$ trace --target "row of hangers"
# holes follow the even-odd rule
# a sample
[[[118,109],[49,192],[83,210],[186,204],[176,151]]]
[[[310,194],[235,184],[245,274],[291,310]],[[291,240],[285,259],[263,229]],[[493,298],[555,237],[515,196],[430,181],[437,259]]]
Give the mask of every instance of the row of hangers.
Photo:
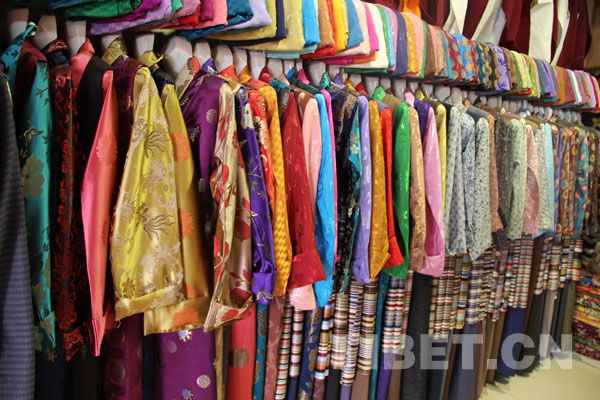
[[[548,120],[554,115],[566,122],[581,123],[581,113],[560,108],[535,106],[526,100],[514,100],[504,99],[500,96],[479,96],[475,91],[453,86],[420,82],[414,80],[400,79],[354,74],[347,75],[342,68],[317,60],[304,61],[300,60],[283,60],[267,57],[263,51],[248,51],[238,47],[231,47],[221,44],[212,47],[205,41],[201,40],[191,43],[184,38],[177,35],[170,35],[162,52],[165,68],[172,76],[176,76],[186,65],[189,58],[193,55],[202,63],[211,58],[219,71],[233,64],[238,72],[247,66],[252,76],[257,79],[265,65],[275,77],[279,77],[294,67],[299,70],[304,67],[308,77],[312,84],[318,85],[325,71],[331,76],[341,73],[344,81],[348,78],[353,85],[362,82],[367,92],[371,94],[377,86],[391,89],[396,97],[403,99],[406,90],[415,93],[419,88],[426,97],[457,106],[480,103],[515,114],[522,113],[529,115],[536,115]],[[37,32],[32,40],[39,49],[43,48],[58,36],[57,20],[53,14],[46,14],[41,16],[37,24]],[[73,56],[86,40],[86,21],[67,21],[64,27],[65,39]],[[6,13],[6,21],[10,40],[25,30],[29,20],[29,10],[25,8],[13,8]],[[134,35],[134,55],[138,57],[145,52],[154,49],[156,33],[147,32]],[[122,34],[114,33],[100,37],[100,44],[105,51],[112,41]]]

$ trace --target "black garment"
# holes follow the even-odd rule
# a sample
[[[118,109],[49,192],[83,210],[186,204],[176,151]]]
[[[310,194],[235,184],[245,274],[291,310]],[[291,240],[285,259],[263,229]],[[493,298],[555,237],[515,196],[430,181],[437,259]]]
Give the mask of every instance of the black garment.
[[[552,321],[551,325],[550,334],[555,344],[560,347],[560,340],[561,336],[562,324],[558,321],[562,321],[564,316],[564,310],[566,305],[565,298],[566,300],[565,292],[565,288],[559,288],[557,292],[555,301],[554,302]],[[556,350],[553,345],[551,350]]]
[[[429,344],[422,341],[422,335],[427,335],[429,327],[429,319],[431,300],[431,287],[432,277],[414,272],[411,300],[408,321],[407,332],[407,336],[412,337],[414,344],[412,351],[416,360],[411,367],[402,371],[401,396],[401,400],[421,400],[426,398],[427,394],[427,376],[428,372],[422,358],[422,346]],[[429,358],[426,354],[425,360]]]
[[[432,360],[437,363],[446,362],[446,367],[442,369],[430,369],[428,372],[427,383],[428,381],[427,390],[427,400],[441,400],[443,395],[444,383],[448,369],[448,364],[451,346],[450,345],[451,334],[447,338],[434,340],[432,343],[432,347],[437,349],[442,348],[444,349],[444,355],[432,355]]]
[[[92,147],[104,100],[103,91],[103,78],[106,71],[110,68],[108,64],[96,56],[92,56],[83,74],[76,93],[76,105],[79,118],[79,137],[82,151],[86,156],[86,160]]]
[[[154,335],[147,335],[142,338],[142,400],[152,400],[154,391],[154,378],[155,362],[157,362],[155,355],[155,350]]]

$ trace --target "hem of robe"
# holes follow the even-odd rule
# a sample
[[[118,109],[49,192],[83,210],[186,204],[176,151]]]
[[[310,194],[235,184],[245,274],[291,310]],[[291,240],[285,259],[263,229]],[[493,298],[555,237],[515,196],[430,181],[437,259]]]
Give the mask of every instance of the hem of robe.
[[[208,294],[203,296],[185,300],[174,305],[155,309],[144,312],[144,335],[157,333],[176,332],[182,330],[186,330],[199,328],[204,325],[209,308],[211,298]]]
[[[169,285],[147,294],[132,298],[124,298],[122,297],[118,299],[115,305],[116,319],[118,321],[124,318],[153,309],[172,305],[170,304],[161,304],[160,307],[152,306],[152,303],[157,299],[172,297],[175,302],[178,298],[178,296],[181,292],[182,285],[180,283],[175,285]]]
[[[102,315],[98,317],[92,317],[92,326],[94,338],[94,356],[99,357],[101,352],[101,347],[106,331],[114,328],[115,324],[115,316],[114,311],[110,305],[107,305]]]

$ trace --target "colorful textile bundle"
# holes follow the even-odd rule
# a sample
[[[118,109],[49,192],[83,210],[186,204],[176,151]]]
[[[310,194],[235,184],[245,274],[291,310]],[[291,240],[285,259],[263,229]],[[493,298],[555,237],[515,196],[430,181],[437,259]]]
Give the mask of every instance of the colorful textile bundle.
[[[599,340],[600,334],[600,283],[595,275],[584,274],[577,286],[577,296],[575,306],[573,329],[573,343],[574,351],[596,360],[600,360],[600,344]]]

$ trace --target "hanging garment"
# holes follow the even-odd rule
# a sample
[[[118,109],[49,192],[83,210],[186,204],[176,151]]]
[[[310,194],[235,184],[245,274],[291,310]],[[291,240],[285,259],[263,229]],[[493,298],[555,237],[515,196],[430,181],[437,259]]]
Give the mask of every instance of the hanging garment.
[[[286,176],[296,176],[294,180],[286,180],[287,203],[293,256],[290,276],[288,284],[288,289],[300,288],[309,285],[326,278],[316,246],[314,235],[314,217],[311,205],[304,147],[302,142],[299,111],[294,91],[288,92],[286,86],[283,82],[273,79],[270,84],[277,89],[280,103],[280,109],[285,110],[282,115],[282,136],[285,172]],[[288,104],[283,104],[282,99],[287,100]],[[301,224],[305,228],[300,230]]]
[[[15,38],[1,57],[6,72],[6,76],[13,96],[14,111],[20,158],[28,236],[28,248],[31,282],[33,293],[35,314],[34,323],[34,340],[36,351],[47,351],[56,347],[55,334],[55,315],[51,307],[50,236],[50,150],[52,139],[52,120],[47,61],[43,54],[33,46],[30,38],[36,31],[35,24],[29,24],[24,32]]]
[[[226,399],[252,399],[252,387],[254,376],[254,362],[256,351],[256,305],[253,304],[250,309],[250,313],[245,318],[234,322],[231,326],[228,354],[226,390]]]
[[[441,27],[444,25],[444,22],[447,18],[450,10],[449,1],[429,0],[420,0],[420,15],[423,20],[429,24]]]
[[[380,358],[381,338],[381,334],[383,327],[383,318],[380,317],[375,319],[375,335],[373,345],[373,352],[372,369],[369,378],[369,399],[375,399],[376,397],[380,371]],[[382,317],[390,279],[388,273],[384,273],[380,275],[378,290],[378,297],[376,307],[376,315],[377,315]]]
[[[142,395],[142,370],[141,359],[136,355],[141,353],[142,319],[139,314],[123,319],[118,327],[112,330],[105,340],[105,357],[103,361],[103,391],[119,398],[128,398]],[[112,65],[115,77],[115,87],[118,97],[126,100],[122,102],[118,115],[119,131],[117,138],[117,148],[125,148],[133,127],[134,113],[133,101],[134,87],[139,94],[144,87],[147,97],[148,93],[147,85],[152,82],[148,69],[137,75],[140,64],[134,60],[124,57],[125,49],[121,38],[117,38],[109,46],[102,59]],[[125,152],[119,152],[115,161],[119,167],[124,165]],[[128,380],[123,380],[120,376],[129,376]]]
[[[339,220],[339,243],[342,248],[338,249],[339,258],[336,265],[336,280],[339,286],[338,291],[343,292],[349,283],[350,279],[351,258],[356,236],[356,227],[358,223],[359,213],[358,209],[362,171],[360,139],[359,116],[357,104],[357,98],[346,89],[340,89],[331,85],[330,90],[332,98],[333,117],[336,140],[336,160],[339,164],[337,171],[337,176],[339,192],[339,206],[338,210]]]
[[[378,106],[376,101],[370,99],[369,106],[370,144],[372,167],[372,199],[371,232],[369,247],[370,262],[369,266],[370,280],[376,279],[379,274],[386,264],[389,258],[388,223],[387,217],[385,163],[384,156],[383,140]],[[371,318],[365,316],[364,312],[370,313],[371,309],[367,309],[367,288],[365,288],[365,301],[363,313],[363,323],[368,325],[373,322],[369,319],[364,323],[364,318]],[[369,371],[370,367],[367,361],[363,371]],[[377,285],[372,290],[376,291]],[[369,336],[373,331],[368,331]],[[365,358],[367,353],[362,353]]]
[[[340,377],[340,399],[349,400],[350,398],[356,372],[360,334],[360,329],[362,317],[363,306],[364,286],[353,279],[351,283],[349,292],[350,296],[348,316],[348,336],[346,342],[346,355],[344,365]]]
[[[246,92],[240,90],[236,98],[236,107],[244,111],[237,116],[238,136],[246,169],[250,188],[251,227],[254,233],[251,237],[252,255],[252,289],[257,303],[265,305],[271,302],[274,282],[274,258],[272,246],[272,229],[268,203],[265,193],[267,192],[262,165],[259,144],[260,137],[265,137],[260,124],[256,130],[254,121],[248,119],[253,116],[250,110],[259,108],[259,102],[263,102],[257,89]],[[252,360],[256,351],[256,309],[253,304],[250,315],[232,324],[229,334],[229,362],[227,376],[227,397],[234,396],[236,398],[250,398],[252,391],[255,364]],[[234,67],[230,66],[219,74],[233,80],[237,78],[233,71]],[[231,386],[231,382],[235,382],[235,386]]]
[[[121,69],[134,76],[127,76],[120,93],[130,104],[126,104],[120,114],[120,133],[119,138],[128,149],[117,197],[110,241],[111,260],[116,297],[115,309],[117,320],[148,310],[171,305],[182,300],[183,271],[181,261],[181,244],[179,232],[179,216],[177,212],[174,160],[174,148],[168,133],[168,126],[156,86],[148,69],[132,59],[127,58],[122,38],[113,41],[103,57],[117,69]]]
[[[494,113],[490,113],[487,118],[488,123],[490,127],[489,135],[490,147],[489,177],[490,181],[489,186],[489,199],[491,219],[491,225],[492,233],[499,232],[504,226],[499,211],[499,197],[498,174],[496,155],[495,132],[495,120],[496,116]],[[483,107],[481,108],[488,112],[491,110]],[[486,326],[487,329],[490,326]]]
[[[430,105],[415,98],[406,91],[405,96],[409,104],[414,104],[419,114],[419,123],[423,146],[423,167],[425,179],[426,213],[426,237],[424,245],[424,257],[421,265],[421,260],[415,260],[415,265],[411,264],[411,268],[424,274],[435,276],[441,275],[443,270],[445,252],[442,207],[440,166],[439,161],[439,146],[433,110]]]
[[[369,385],[369,375],[373,367],[372,363],[375,351],[374,344],[375,338],[374,338],[379,281],[375,281],[365,285],[361,314],[360,337],[358,347],[358,355],[356,367],[356,373],[352,387],[351,399],[365,399],[368,397]]]
[[[43,50],[49,61],[49,80],[53,95],[54,138],[61,147],[53,146],[51,152],[62,161],[55,164],[51,172],[53,187],[61,189],[52,194],[54,225],[51,234],[54,252],[52,260],[52,279],[51,284],[53,303],[55,308],[57,327],[61,332],[66,361],[70,361],[83,346],[90,347],[91,327],[88,322],[91,318],[89,286],[86,267],[81,203],[80,190],[83,170],[84,150],[81,145],[76,101],[71,69],[67,57],[67,44],[58,38],[48,44]]]
[[[264,391],[266,379],[266,357],[268,341],[268,325],[270,306],[263,304],[257,304],[256,329],[256,342],[254,372],[252,390],[252,397],[259,400],[264,398]]]
[[[0,352],[0,378],[3,383],[0,394],[3,398],[32,399],[34,392],[34,346],[32,321],[33,315],[27,247],[27,233],[26,220],[20,176],[16,130],[8,81],[2,73],[0,79],[0,122],[3,133],[0,139],[0,144],[7,153],[0,163],[3,173],[0,195],[0,264],[0,295],[3,299],[3,309],[8,310],[0,318],[3,345]]]
[[[490,208],[489,202],[490,198],[489,190],[490,186],[490,129],[489,124],[486,118],[489,115],[483,111],[470,106],[467,112],[476,119],[475,138],[475,150],[476,154],[474,166],[473,215],[473,229],[472,242],[469,249],[469,253],[472,260],[478,259],[492,243],[492,232]]]
[[[423,261],[426,236],[425,213],[426,213],[425,192],[423,161],[423,154],[419,124],[417,111],[412,107],[408,109],[409,116],[410,136],[410,148],[411,152],[410,157],[411,172],[410,176],[409,203],[410,214],[412,217],[413,225],[410,237],[410,256],[409,267],[417,269],[421,268]]]
[[[242,109],[237,121],[237,132],[243,159],[247,174],[250,192],[252,263],[252,290],[256,302],[260,304],[269,304],[273,296],[273,290],[275,278],[275,271],[273,247],[273,231],[268,202],[265,175],[261,158],[261,149],[264,145],[265,129],[266,121],[262,120],[265,125],[255,124],[255,118],[261,118],[251,111],[260,109],[261,104],[264,108],[264,100],[257,89],[251,89],[246,92],[242,91],[238,97],[236,107]],[[233,72],[234,67],[230,66],[219,74],[235,82],[237,78]],[[263,107],[262,115],[266,114]]]
[[[215,337],[214,332],[204,332],[201,328],[191,330],[182,330],[178,332],[161,334],[156,337],[155,344],[156,358],[153,391],[156,398],[166,399],[178,396],[187,397],[197,396],[209,400],[217,399],[216,388],[217,382],[214,364],[215,358]]]
[[[512,140],[510,157],[512,168],[512,201],[510,201],[510,213],[508,218],[507,234],[509,238],[516,239],[520,237],[523,230],[523,215],[525,204],[525,187],[527,175],[526,152],[527,150],[525,128],[523,122],[516,120],[511,120],[511,134]]]
[[[372,170],[370,140],[369,121],[369,107],[367,98],[364,96],[359,96],[357,102],[359,115],[362,174],[361,179],[359,215],[359,221],[356,232],[356,240],[353,252],[353,276],[362,286],[370,281],[370,255],[368,250],[371,231],[372,199]]]
[[[287,205],[285,191],[285,180],[281,133],[279,110],[275,90],[264,82],[255,80],[247,72],[240,75],[240,81],[252,87],[259,89],[265,102],[268,124],[268,130],[270,142],[269,152],[273,163],[274,198],[271,207],[273,230],[274,252],[276,271],[275,279],[274,296],[281,296],[285,294],[292,261],[292,254],[288,222]]]
[[[331,117],[331,97],[325,90],[315,96],[319,104],[322,138],[322,154],[319,175],[319,184],[317,192],[317,205],[318,213],[315,227],[316,231],[317,246],[327,279],[315,283],[315,295],[318,307],[325,307],[333,290],[333,267],[335,262],[337,233],[337,203],[336,198],[335,159],[334,138]]]
[[[469,21],[473,20],[478,21],[476,27],[471,37],[465,30],[464,34],[474,40],[482,42],[490,42],[494,44],[498,44],[505,26],[507,17],[502,7],[502,2],[499,0],[488,0],[482,15],[479,19],[473,16],[471,7],[476,7],[483,2],[470,1],[467,11],[469,17],[465,24],[470,25]],[[481,12],[481,8],[477,11]]]
[[[92,323],[94,344],[94,356],[99,356],[103,337],[106,330],[111,328],[114,323],[114,305],[109,296],[105,296],[106,290],[110,290],[110,277],[107,281],[108,261],[109,221],[113,206],[113,200],[117,168],[118,118],[117,99],[113,83],[113,72],[109,70],[108,64],[95,55],[91,43],[87,40],[70,60],[73,85],[76,95],[76,104],[79,117],[79,137],[83,152],[83,156],[87,161],[81,184],[81,206],[88,278],[91,302]]]
[[[219,92],[219,116],[214,155],[216,167],[210,178],[211,191],[218,208],[213,250],[214,258],[214,290],[204,329],[211,330],[247,315],[252,301],[251,282],[251,214],[249,200],[249,189],[243,162],[239,153],[237,140],[235,118],[239,118],[246,124],[240,128],[250,127],[251,121],[241,119],[243,117],[242,110],[235,110],[234,103],[235,90],[240,90],[240,86],[221,85]],[[241,115],[235,115],[234,110]]]
[[[444,27],[445,30],[451,33],[463,33],[465,24],[466,14],[469,2],[464,0],[450,0],[449,11],[448,17],[445,22]]]
[[[556,60],[556,64],[564,68],[577,69],[583,68],[584,60],[589,47],[588,43],[590,32],[587,3],[585,0],[569,1],[568,10],[568,22],[564,38],[562,49],[559,56]],[[584,41],[585,45],[576,45]]]
[[[541,59],[550,63],[551,55],[552,31],[552,25],[547,22],[554,19],[554,3],[550,0],[537,0],[532,5],[530,13],[530,24],[536,28],[531,30],[529,42],[529,50],[528,54],[532,57]]]
[[[276,393],[278,373],[279,352],[283,338],[281,334],[282,330],[282,321],[285,303],[285,298],[283,297],[275,297],[269,308],[268,335],[265,378],[264,390],[263,394],[265,398],[274,398]]]
[[[588,9],[591,39],[590,40],[590,47],[586,55],[584,62],[584,68],[589,71],[597,71],[600,66],[598,47],[600,43],[600,29],[598,29],[600,21],[600,9],[599,5],[592,1],[587,1]]]
[[[528,1],[519,0],[512,2],[502,2],[502,9],[505,15],[506,23],[499,44],[504,47],[523,53],[527,53],[529,48],[530,36],[531,9]]]
[[[394,277],[405,279],[412,248],[413,248],[409,241],[419,237],[420,229],[425,229],[424,221],[415,222],[413,230],[413,237],[409,236],[409,207],[410,201],[409,190],[411,178],[409,172],[402,166],[410,160],[412,168],[412,161],[411,156],[413,149],[412,133],[410,129],[410,123],[408,106],[388,94],[384,96],[382,100],[388,104],[395,111],[394,118],[393,158],[392,173],[393,178],[392,184],[394,208],[396,219],[396,225],[400,235],[399,245],[405,261],[400,265],[399,269],[395,267],[388,271]],[[419,211],[413,208],[413,212]]]
[[[209,285],[208,280],[209,266],[208,256],[205,252],[207,247],[203,234],[200,230],[200,223],[197,192],[190,189],[195,187],[196,177],[188,133],[180,107],[174,83],[171,77],[159,68],[157,64],[160,59],[150,50],[141,55],[140,60],[151,69],[153,78],[161,92],[161,99],[168,125],[169,135],[174,147],[176,197],[179,220],[179,230],[181,245],[181,252],[183,271],[183,284],[185,288],[182,292],[184,299],[174,305],[145,312],[144,317],[144,328],[145,334],[197,328],[202,325],[209,306]]]
[[[415,358],[413,366],[402,371],[402,382],[401,386],[402,394],[402,399],[421,399],[426,397],[427,383],[427,371],[425,365],[425,361],[429,358],[422,359],[422,355],[421,346],[427,344],[423,342],[421,335],[427,333],[429,312],[431,293],[431,277],[417,272],[413,274],[414,278],[412,291],[414,292],[410,299],[410,304],[408,318],[408,328],[407,335],[413,338],[414,344],[411,350],[414,352]]]
[[[298,398],[311,398],[314,386],[314,374],[316,366],[316,354],[319,343],[323,311],[323,307],[319,307],[313,311],[304,312],[304,323],[303,328],[304,334],[302,340],[302,354],[299,375]]]
[[[336,227],[336,181],[334,177],[335,169],[334,163],[335,155],[332,145],[334,139],[332,123],[330,123],[331,97],[326,90],[319,90],[309,84],[302,70],[295,77],[293,68],[288,74],[292,83],[301,89],[313,94],[319,106],[321,151],[317,149],[311,153],[321,155],[320,164],[312,162],[311,168],[319,167],[316,189],[315,237],[320,257],[327,279],[314,283],[314,293],[318,307],[325,307],[333,290],[333,265],[335,261],[336,243],[337,238]],[[310,130],[305,137],[310,137]],[[319,144],[316,140],[314,146]],[[316,170],[312,173],[316,176]],[[313,131],[312,136],[316,135]]]
[[[291,86],[297,98],[301,122],[305,164],[309,184],[308,189],[310,209],[315,223],[319,220],[319,214],[317,200],[317,194],[319,187],[319,177],[322,158],[322,141],[321,120],[317,100],[310,92]],[[313,310],[316,306],[313,288],[309,285],[304,285],[296,288],[290,289],[289,296],[292,306],[300,310]],[[315,245],[318,238],[315,235]]]
[[[383,111],[381,115],[382,129],[384,136],[384,146],[386,142],[388,147],[389,161],[387,174],[388,196],[387,200],[388,212],[388,238],[390,226],[397,227],[401,241],[395,241],[397,233],[393,232],[394,240],[390,242],[391,256],[386,266],[391,269],[385,271],[395,277],[405,277],[409,255],[408,218],[408,182],[409,178],[406,169],[399,169],[400,163],[407,162],[410,155],[410,146],[408,138],[408,125],[406,119],[407,114],[401,103],[394,97],[385,93],[382,88],[378,86],[373,93],[374,98],[386,102],[390,109],[386,112],[394,111],[394,117],[393,134],[391,122]],[[396,211],[396,222],[394,222],[392,208]]]

